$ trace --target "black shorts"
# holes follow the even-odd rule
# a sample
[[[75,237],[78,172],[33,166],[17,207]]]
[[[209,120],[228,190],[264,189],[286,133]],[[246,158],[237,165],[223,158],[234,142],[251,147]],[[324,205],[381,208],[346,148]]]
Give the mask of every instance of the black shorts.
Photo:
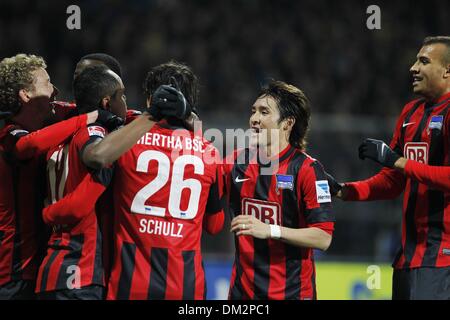
[[[442,267],[438,268],[422,267],[424,268],[406,269],[394,270],[393,277],[392,300],[450,300],[450,267]]]
[[[58,290],[38,293],[37,296],[38,300],[105,300],[106,289],[102,286],[96,285],[90,285],[92,286],[83,287],[79,289],[74,289]]]
[[[34,292],[35,286],[35,281],[25,280],[20,280],[14,281],[9,282],[4,285],[0,286],[0,300],[35,300],[36,296]]]

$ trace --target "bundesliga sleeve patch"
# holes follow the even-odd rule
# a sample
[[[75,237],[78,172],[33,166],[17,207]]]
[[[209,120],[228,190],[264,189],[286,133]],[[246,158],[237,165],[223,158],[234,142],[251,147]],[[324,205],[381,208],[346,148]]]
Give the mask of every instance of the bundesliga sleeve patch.
[[[88,126],[88,133],[91,138],[91,136],[95,136],[99,137],[104,138],[106,133],[104,128],[100,126]]]
[[[320,180],[315,182],[316,187],[317,201],[319,203],[326,203],[331,202],[331,197],[329,185],[327,180]]]

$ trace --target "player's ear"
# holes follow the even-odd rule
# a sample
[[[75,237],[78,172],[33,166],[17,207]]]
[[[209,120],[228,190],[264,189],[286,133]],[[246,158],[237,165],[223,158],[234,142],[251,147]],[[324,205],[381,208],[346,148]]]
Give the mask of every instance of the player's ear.
[[[20,90],[19,91],[19,100],[24,103],[28,103],[31,99],[31,98],[27,90],[23,89],[22,89]]]
[[[444,74],[444,78],[450,78],[450,64],[447,64],[445,73]]]
[[[295,123],[295,119],[290,117],[286,119],[285,120],[285,124],[283,125],[283,129],[286,131],[291,131]]]
[[[100,103],[100,107],[105,110],[109,110],[110,108],[110,97],[108,96],[102,99]]]

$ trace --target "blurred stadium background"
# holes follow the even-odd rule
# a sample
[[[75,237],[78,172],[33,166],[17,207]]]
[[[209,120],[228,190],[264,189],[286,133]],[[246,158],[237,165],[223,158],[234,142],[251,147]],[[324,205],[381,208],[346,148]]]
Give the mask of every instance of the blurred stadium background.
[[[71,83],[74,67],[80,57],[91,52],[105,52],[116,57],[122,65],[129,106],[136,108],[144,106],[141,84],[150,67],[173,59],[190,64],[202,83],[200,107],[204,128],[247,128],[249,110],[259,86],[268,77],[283,80],[302,88],[311,101],[313,113],[308,152],[322,162],[326,169],[341,181],[367,178],[379,169],[375,164],[360,161],[357,156],[357,147],[364,137],[390,140],[396,118],[405,103],[412,98],[409,70],[424,37],[429,35],[450,34],[450,1],[431,0],[424,2],[410,1],[361,1],[213,0],[43,1],[1,0],[0,5],[0,58],[11,56],[19,52],[38,54],[46,58],[52,82],[60,89],[59,100],[72,100]],[[317,252],[319,298],[357,299],[390,298],[390,264],[398,247],[400,239],[401,199],[394,201],[366,203],[334,203],[337,221],[332,247],[325,253]],[[209,283],[209,298],[225,298],[234,248],[227,226],[220,236],[203,238],[205,262]],[[382,265],[382,290],[370,291],[365,285],[367,277],[366,268],[370,264]],[[381,7],[381,30],[368,30],[366,26],[366,7],[375,3]],[[81,7],[81,30],[66,29],[67,6],[75,4]]]

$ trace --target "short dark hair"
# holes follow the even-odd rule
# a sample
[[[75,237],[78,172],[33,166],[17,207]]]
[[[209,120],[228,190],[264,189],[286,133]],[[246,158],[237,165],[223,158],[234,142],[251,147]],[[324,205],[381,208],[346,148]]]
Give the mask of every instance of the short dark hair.
[[[450,64],[450,36],[430,36],[425,38],[423,42],[423,46],[427,45],[438,44],[443,44],[446,46],[447,50],[445,55],[443,58],[443,63],[446,64]]]
[[[122,71],[121,66],[117,59],[116,59],[110,55],[103,53],[93,53],[83,56],[80,60],[80,61],[85,60],[95,60],[100,61],[106,65],[107,67],[113,71],[122,78]]]
[[[199,84],[197,76],[193,72],[190,67],[185,64],[172,60],[168,62],[157,66],[149,71],[143,84],[143,88],[147,98],[150,97],[159,86],[164,84],[168,85],[172,84],[177,85],[189,103],[193,108],[197,109],[199,90]],[[175,78],[176,84],[172,83],[171,77]]]
[[[73,85],[74,95],[79,113],[86,113],[95,110],[100,107],[100,103],[103,98],[107,96],[113,96],[116,92],[120,84],[111,72],[109,68],[104,65],[93,65],[95,66],[90,66],[83,70],[81,74],[74,79]]]
[[[276,101],[280,114],[279,123],[288,118],[292,118],[296,120],[289,137],[289,143],[293,146],[305,151],[307,143],[306,138],[309,127],[310,113],[309,101],[305,95],[301,90],[294,86],[281,81],[269,80],[266,84],[261,87],[258,97],[270,96]]]

